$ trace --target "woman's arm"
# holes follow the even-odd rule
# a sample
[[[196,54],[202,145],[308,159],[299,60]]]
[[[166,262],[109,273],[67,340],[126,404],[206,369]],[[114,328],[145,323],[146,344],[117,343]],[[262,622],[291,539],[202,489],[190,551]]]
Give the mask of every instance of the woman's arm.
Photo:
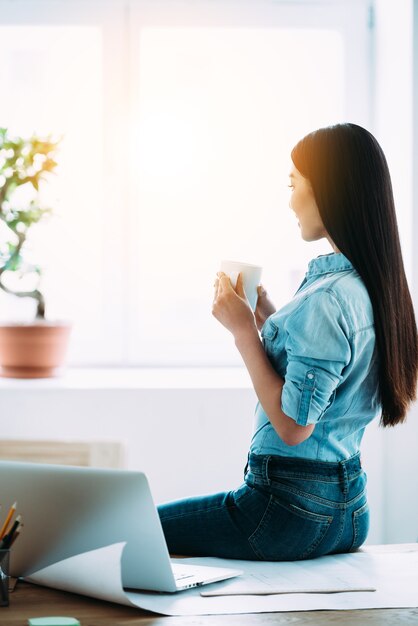
[[[284,381],[274,370],[265,352],[257,330],[255,318],[246,298],[243,288],[241,274],[238,278],[235,292],[228,277],[220,272],[216,285],[216,290],[212,313],[234,336],[235,344],[241,355],[251,378],[256,394],[271,423],[280,437],[287,445],[294,446],[307,439],[313,431],[315,425],[301,426],[281,410],[281,398]]]

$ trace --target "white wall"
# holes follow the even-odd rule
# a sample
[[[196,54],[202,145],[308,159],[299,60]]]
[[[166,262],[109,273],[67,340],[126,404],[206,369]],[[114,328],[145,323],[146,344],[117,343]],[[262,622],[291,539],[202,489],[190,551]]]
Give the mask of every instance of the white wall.
[[[241,483],[251,435],[256,398],[245,370],[154,370],[72,371],[62,379],[39,381],[19,381],[0,379],[2,438],[122,441],[125,447],[125,468],[140,469],[147,473],[156,502],[237,487]],[[386,540],[384,521],[398,492],[396,485],[389,486],[395,490],[387,498],[383,440],[383,431],[372,423],[365,437],[362,453],[363,465],[368,475],[368,492],[372,515],[369,543],[380,543]],[[406,520],[400,519],[397,530],[399,542],[415,539]],[[398,502],[404,512],[411,503],[407,500]]]
[[[418,250],[416,245],[418,234],[418,184],[413,175],[417,170],[418,158],[413,168],[413,151],[417,155],[418,146],[416,130],[414,149],[413,114],[417,107],[413,107],[413,29],[414,21],[413,16],[414,4],[412,0],[401,0],[397,3],[390,0],[376,0],[376,91],[375,96],[376,122],[375,131],[386,153],[391,171],[406,269],[417,312],[418,298]],[[383,445],[383,462],[379,479],[383,485],[384,526],[383,537],[385,542],[418,541],[418,405],[414,404],[405,425],[393,429],[386,429],[381,440]],[[415,86],[417,83],[418,53],[415,49]],[[415,40],[418,34],[418,19],[415,14]],[[415,0],[415,12],[418,12],[418,4]]]
[[[155,500],[160,501],[195,494],[232,488],[240,484],[247,455],[249,440],[251,435],[255,396],[245,372],[222,370],[154,370],[72,371],[63,379],[39,381],[0,380],[2,439],[17,438],[59,440],[109,440],[123,442],[125,449],[125,466],[129,469],[140,469],[146,472],[150,480]]]

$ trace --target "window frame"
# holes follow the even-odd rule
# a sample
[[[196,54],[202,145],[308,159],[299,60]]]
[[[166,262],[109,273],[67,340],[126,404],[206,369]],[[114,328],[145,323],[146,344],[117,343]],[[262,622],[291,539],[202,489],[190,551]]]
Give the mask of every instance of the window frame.
[[[140,315],[131,294],[134,280],[135,226],[140,219],[135,204],[135,196],[128,168],[121,157],[127,152],[126,140],[133,108],[134,78],[137,74],[139,38],[137,34],[139,28],[146,26],[264,27],[336,29],[340,32],[349,52],[346,56],[347,66],[345,85],[347,118],[369,126],[372,120],[373,60],[369,20],[370,2],[366,0],[354,0],[348,9],[345,0],[297,0],[292,2],[277,0],[136,0],[18,0],[11,2],[0,1],[0,23],[6,25],[101,25],[103,32],[104,88],[103,95],[104,117],[103,216],[101,233],[101,252],[105,282],[102,305],[105,348],[96,355],[86,355],[74,364],[79,365],[143,366],[152,363],[149,355],[143,355],[139,345],[132,340]],[[113,218],[116,206],[119,218],[116,222]],[[358,93],[367,94],[367,98],[359,97]],[[179,356],[179,366],[184,364]],[[112,248],[112,255],[106,254]]]

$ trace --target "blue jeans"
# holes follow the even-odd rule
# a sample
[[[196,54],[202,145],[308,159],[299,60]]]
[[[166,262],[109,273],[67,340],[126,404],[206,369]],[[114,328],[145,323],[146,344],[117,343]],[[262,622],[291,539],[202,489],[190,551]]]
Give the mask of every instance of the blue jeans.
[[[359,453],[343,462],[326,462],[275,456],[250,454],[245,471],[245,483],[236,490],[207,496],[188,498],[159,506],[158,510],[170,553],[179,555],[212,556],[234,559],[257,560],[295,560],[312,558],[328,554],[353,551],[365,541],[369,526],[369,511],[365,492],[366,476],[361,466]]]

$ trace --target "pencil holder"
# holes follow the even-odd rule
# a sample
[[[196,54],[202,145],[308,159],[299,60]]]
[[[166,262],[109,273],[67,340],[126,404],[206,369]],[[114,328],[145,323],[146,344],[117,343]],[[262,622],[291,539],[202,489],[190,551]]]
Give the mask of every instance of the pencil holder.
[[[0,549],[0,606],[9,606],[9,584],[10,578],[9,573],[9,569],[10,549]]]

